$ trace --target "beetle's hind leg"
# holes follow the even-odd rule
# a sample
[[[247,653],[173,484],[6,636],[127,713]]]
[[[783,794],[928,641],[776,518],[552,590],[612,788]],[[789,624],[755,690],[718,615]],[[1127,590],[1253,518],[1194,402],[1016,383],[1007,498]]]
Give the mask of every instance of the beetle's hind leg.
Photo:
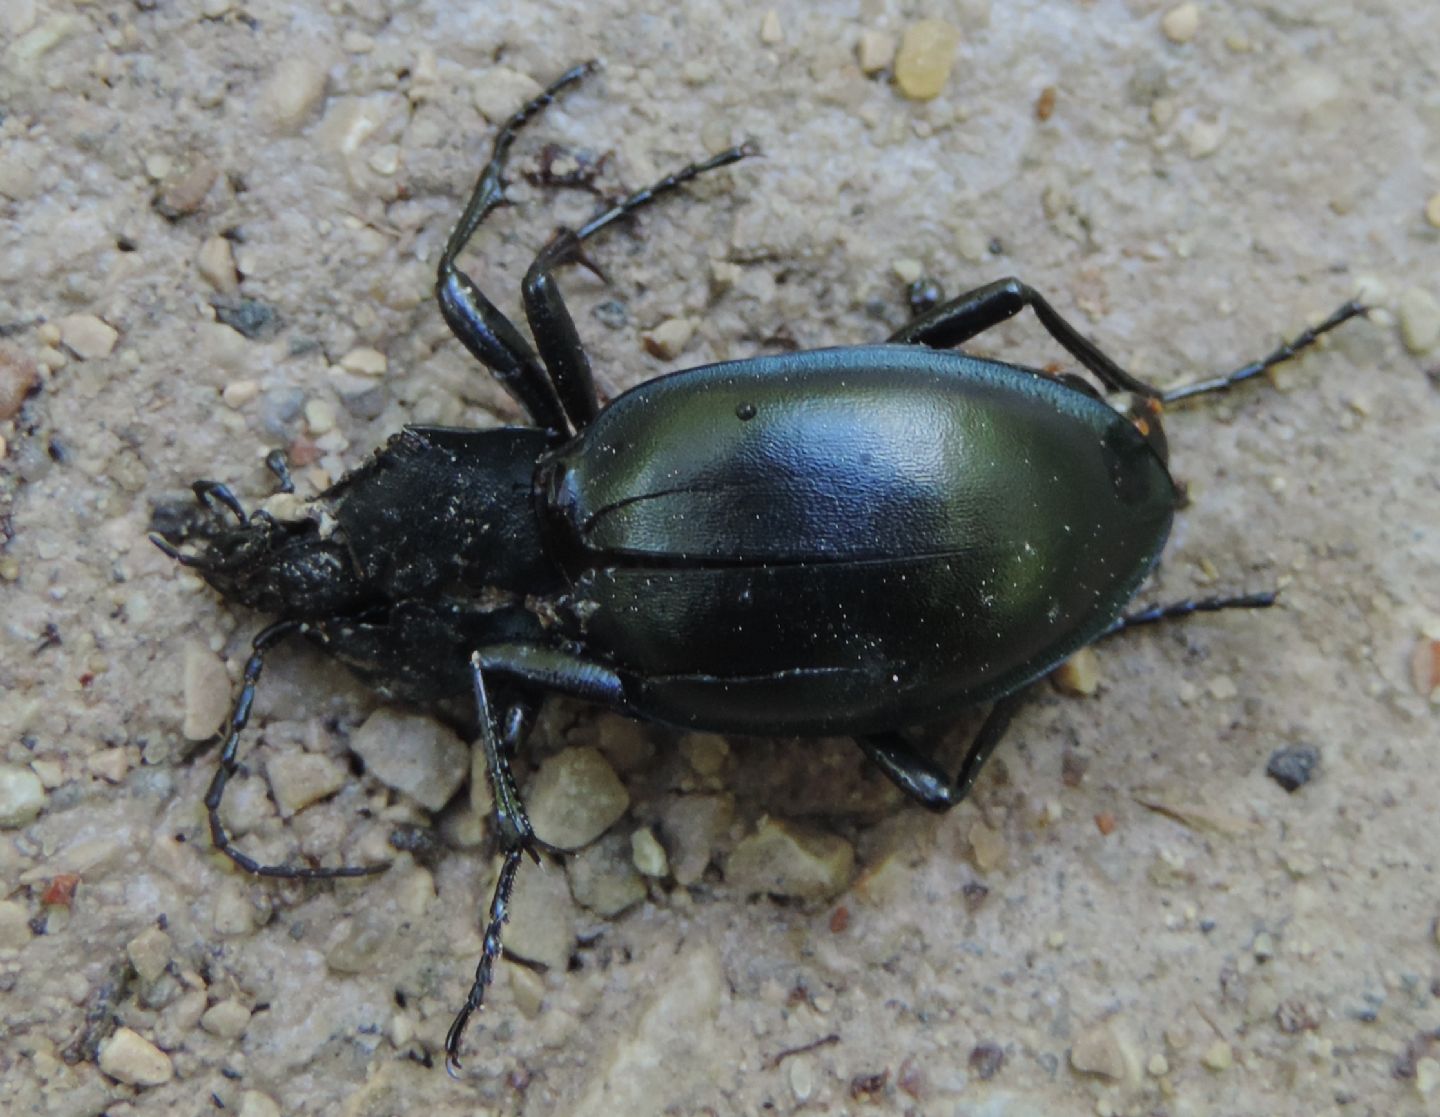
[[[497,737],[486,687],[481,657],[478,651],[471,656],[472,677],[478,714],[479,732],[493,795],[495,825],[503,859],[490,907],[482,951],[468,997],[453,1021],[445,1040],[447,1072],[456,1077],[461,1067],[459,1049],[469,1018],[483,1006],[485,994],[494,977],[494,966],[503,953],[502,936],[515,879],[523,857],[528,855],[537,862],[540,843],[532,829],[509,764],[529,726],[526,706],[519,702],[506,711],[502,734]]]
[[[227,732],[220,754],[218,766],[204,799],[213,846],[241,869],[254,875],[284,879],[317,880],[360,877],[386,871],[388,864],[332,868],[263,865],[234,846],[220,818],[220,808],[228,782],[238,769],[238,742],[250,715],[266,652],[302,628],[297,621],[282,621],[271,625],[257,635],[252,643],[252,652],[244,668],[242,686],[228,718]]]
[[[598,67],[592,61],[571,68],[509,118],[494,139],[491,158],[480,174],[460,218],[445,247],[437,269],[436,296],[442,315],[453,333],[480,362],[485,365],[538,426],[552,431],[558,439],[566,432],[565,414],[549,377],[520,331],[481,293],[471,278],[457,267],[456,260],[482,222],[505,201],[503,174],[512,144],[521,128],[556,99],[559,93],[583,79]]]
[[[888,339],[892,343],[919,344],[934,348],[952,348],[1017,315],[1024,307],[1031,307],[1049,334],[1112,392],[1127,392],[1168,403],[1206,393],[1228,390],[1299,354],[1325,334],[1354,317],[1367,313],[1367,307],[1353,300],[1342,305],[1323,322],[1276,348],[1272,353],[1227,375],[1164,391],[1126,372],[1055,310],[1041,294],[1016,278],[1006,278],[967,292],[915,318]]]
[[[971,744],[956,776],[953,780],[931,759],[916,751],[901,734],[893,732],[859,737],[857,741],[867,757],[906,795],[928,809],[942,812],[951,809],[968,796],[983,766],[1003,738],[1022,699],[1023,691],[997,699]]]
[[[592,372],[572,318],[555,281],[553,271],[561,265],[579,263],[596,269],[583,255],[584,242],[615,222],[703,174],[758,153],[756,146],[746,143],[726,150],[706,160],[693,163],[632,194],[594,217],[577,230],[561,229],[535,259],[525,277],[522,295],[531,331],[572,427],[579,433],[596,416],[599,408]]]

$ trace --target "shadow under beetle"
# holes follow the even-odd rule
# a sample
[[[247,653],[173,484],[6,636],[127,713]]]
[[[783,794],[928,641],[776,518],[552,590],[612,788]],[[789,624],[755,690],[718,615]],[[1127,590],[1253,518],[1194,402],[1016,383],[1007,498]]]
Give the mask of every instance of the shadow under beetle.
[[[1228,375],[1165,391],[1125,373],[1024,283],[1008,278],[932,307],[881,344],[787,353],[692,368],[646,382],[600,408],[588,360],[552,273],[584,259],[583,242],[661,195],[754,152],[747,144],[686,167],[549,241],[524,276],[523,303],[538,354],[457,265],[457,256],[504,196],[503,167],[520,127],[595,67],[569,70],[504,124],[438,266],[437,300],[450,329],[521,405],[532,425],[492,431],[410,426],[290,520],[245,511],[226,485],[202,480],[193,489],[207,513],[196,527],[155,541],[228,599],[281,618],[256,636],[205,802],[214,845],[248,873],[306,880],[359,876],[385,868],[262,866],[233,846],[218,815],[267,650],[299,633],[345,664],[384,698],[427,706],[473,691],[503,858],[474,984],[446,1039],[447,1066],[456,1070],[462,1033],[490,981],[520,860],[539,848],[508,765],[545,693],[572,695],[638,718],[709,731],[803,736],[853,735],[869,758],[910,797],[935,810],[960,802],[1007,727],[1023,689],[1084,645],[1134,626],[1201,611],[1271,605],[1273,593],[1186,601],[1127,615],[1123,610],[1158,559],[1180,499],[1167,467],[1160,405],[1230,388],[1289,358],[1365,308],[1353,301],[1271,354]],[[963,355],[955,347],[1026,308],[1104,388],[1135,400],[1126,413],[1110,407],[1087,381]],[[898,731],[994,703],[954,779],[907,743]],[[268,461],[288,490],[283,458]]]

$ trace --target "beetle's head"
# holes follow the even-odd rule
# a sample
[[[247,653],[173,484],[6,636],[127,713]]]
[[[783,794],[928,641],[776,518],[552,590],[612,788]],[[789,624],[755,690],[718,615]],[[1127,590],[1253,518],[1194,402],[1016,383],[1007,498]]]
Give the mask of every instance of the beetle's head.
[[[228,488],[198,481],[194,487],[196,506],[160,505],[153,511],[150,540],[175,561],[194,570],[224,598],[258,610],[291,618],[333,615],[353,607],[360,596],[356,578],[343,546],[322,537],[321,524],[309,515],[283,520],[264,510],[246,514]]]

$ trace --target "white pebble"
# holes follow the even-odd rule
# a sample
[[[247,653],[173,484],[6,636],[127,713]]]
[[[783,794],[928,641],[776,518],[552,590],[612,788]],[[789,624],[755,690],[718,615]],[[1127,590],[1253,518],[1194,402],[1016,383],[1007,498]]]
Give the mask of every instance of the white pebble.
[[[444,807],[462,783],[469,768],[469,754],[466,746],[449,729],[432,719],[381,707],[371,714],[352,736],[351,749],[365,761],[368,770],[388,786],[409,796],[428,810],[437,811]]]
[[[1161,22],[1163,32],[1170,41],[1177,44],[1189,43],[1195,36],[1199,28],[1199,10],[1196,4],[1187,2],[1175,7],[1165,14]]]
[[[335,428],[336,414],[334,406],[327,401],[319,399],[310,399],[304,406],[305,419],[310,433],[317,436],[323,435]]]
[[[231,683],[223,661],[203,644],[196,641],[186,643],[183,657],[182,680],[184,703],[182,734],[187,740],[198,741],[207,740],[216,734],[229,713],[231,701]]]
[[[324,97],[327,80],[326,65],[312,54],[299,54],[283,60],[276,68],[262,90],[259,101],[262,112],[281,134],[296,133],[317,108]]]
[[[62,343],[81,360],[98,359],[109,356],[118,340],[118,331],[94,315],[78,314],[64,317],[59,320]]]
[[[654,878],[663,878],[669,874],[668,858],[665,851],[650,828],[646,827],[635,831],[631,836],[632,857],[635,868],[643,875]]]
[[[200,1020],[201,1028],[213,1035],[223,1038],[234,1039],[244,1034],[251,1017],[251,1011],[238,1001],[229,999],[217,1003],[206,1010]]]
[[[610,764],[596,748],[568,748],[545,762],[526,790],[529,814],[537,834],[548,843],[566,851],[581,848],[597,838],[624,814],[629,805],[629,795]]]
[[[266,763],[266,775],[274,798],[283,817],[290,817],[310,804],[332,795],[346,785],[350,775],[344,766],[327,756],[291,750],[279,752],[269,757]]]
[[[341,357],[337,364],[346,371],[366,376],[379,377],[384,375],[388,368],[388,361],[385,354],[374,348],[361,346],[354,348]]]
[[[1435,347],[1440,340],[1440,304],[1429,290],[1413,286],[1402,293],[1397,308],[1402,341],[1411,353],[1423,354]]]
[[[45,790],[39,777],[30,769],[9,765],[0,765],[0,828],[13,829],[26,825],[38,816],[45,802]]]
[[[197,267],[202,277],[217,291],[226,294],[233,294],[238,288],[238,277],[231,242],[225,237],[217,235],[210,237],[203,243],[197,256]]]
[[[761,22],[760,37],[763,44],[770,45],[779,44],[783,39],[783,30],[778,12],[771,8],[765,14]]]
[[[170,1081],[173,1076],[173,1066],[169,1055],[131,1029],[122,1026],[100,1046],[98,1063],[103,1073],[125,1084],[136,1086],[157,1086]]]

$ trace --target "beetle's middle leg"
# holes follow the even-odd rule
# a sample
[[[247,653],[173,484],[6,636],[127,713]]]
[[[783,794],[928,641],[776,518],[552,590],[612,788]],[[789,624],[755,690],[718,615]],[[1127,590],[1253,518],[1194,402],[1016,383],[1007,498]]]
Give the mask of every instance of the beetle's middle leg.
[[[503,952],[502,936],[514,883],[522,858],[527,854],[538,862],[538,840],[532,828],[509,765],[509,757],[516,753],[529,724],[522,703],[506,711],[502,735],[496,734],[485,682],[481,655],[477,652],[471,656],[472,678],[478,714],[479,734],[493,795],[495,827],[504,858],[490,906],[482,953],[467,999],[452,1023],[445,1040],[447,1071],[454,1077],[460,1069],[459,1048],[469,1017],[483,1006],[485,994],[494,977],[494,965]]]
[[[572,318],[552,274],[558,266],[577,263],[588,264],[582,253],[583,243],[613,223],[709,171],[717,169],[757,153],[756,147],[748,143],[731,148],[703,161],[697,161],[636,192],[592,218],[577,230],[561,229],[536,258],[525,276],[522,293],[525,310],[535,342],[572,426],[578,433],[598,414],[599,406],[591,368]]]

